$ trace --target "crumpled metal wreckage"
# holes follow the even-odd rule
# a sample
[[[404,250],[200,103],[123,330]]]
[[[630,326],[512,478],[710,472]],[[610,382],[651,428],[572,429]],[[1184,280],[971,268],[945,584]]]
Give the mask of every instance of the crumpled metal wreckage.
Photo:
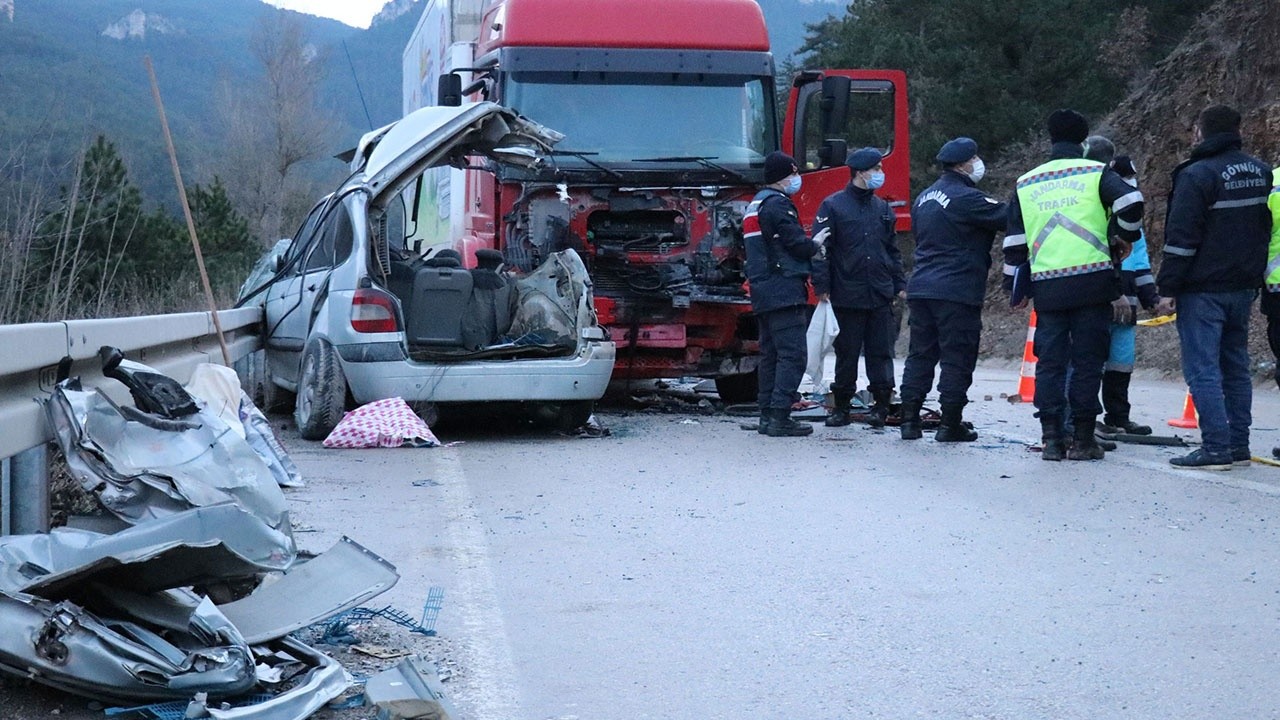
[[[239,435],[219,409],[189,396],[178,384],[146,366],[111,356],[111,348],[103,348],[105,372],[128,385],[138,407],[118,405],[98,390],[85,390],[78,377],[59,381],[45,406],[48,420],[73,477],[109,511],[125,523],[132,524],[230,500],[236,502],[271,527],[288,533],[289,523],[285,499],[276,478],[287,470],[277,469],[245,439],[253,424],[241,425]]]
[[[104,350],[104,364],[126,373],[137,407],[119,406],[100,393],[83,390],[75,379],[62,380],[48,403],[47,414],[77,480],[128,526],[114,535],[63,527],[49,533],[0,537],[0,670],[78,695],[117,704],[186,702],[185,717],[219,720],[302,720],[350,687],[351,678],[338,662],[288,635],[295,630],[344,612],[392,587],[399,577],[392,565],[346,537],[325,553],[308,560],[298,558],[283,497],[268,462],[202,402],[195,401],[170,379]],[[255,695],[268,699],[235,707],[233,701]]]
[[[0,537],[0,669],[56,688],[106,702],[130,704],[200,698],[187,717],[265,720],[300,720],[348,688],[351,679],[337,662],[287,635],[295,629],[342,612],[392,587],[399,578],[392,565],[348,539],[306,563],[279,553],[280,534],[234,503],[223,503],[152,520],[111,535],[62,527],[48,534]],[[234,602],[219,607],[200,592],[206,584],[279,573],[283,577]],[[246,707],[222,709],[220,701],[256,691],[272,693],[270,701]],[[232,618],[241,618],[253,634],[251,643]]]

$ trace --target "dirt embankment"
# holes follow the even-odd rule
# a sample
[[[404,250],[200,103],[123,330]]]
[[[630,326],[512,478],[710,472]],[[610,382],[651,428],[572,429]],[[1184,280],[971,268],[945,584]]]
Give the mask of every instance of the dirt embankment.
[[[1235,0],[1220,0],[1204,13],[1182,41],[1107,118],[1094,122],[1094,132],[1112,137],[1120,153],[1132,155],[1139,166],[1141,187],[1147,200],[1145,225],[1152,262],[1158,272],[1163,244],[1163,227],[1172,170],[1188,156],[1192,143],[1192,127],[1197,114],[1208,105],[1220,103],[1235,107],[1243,116],[1242,132],[1245,150],[1274,165],[1280,161],[1280,52],[1280,0],[1262,0],[1246,3]],[[1018,357],[1022,351],[1026,326],[1025,316],[1011,316],[1000,292],[998,272],[992,272],[992,289],[984,315],[985,329],[982,351],[992,357]],[[1174,372],[1181,368],[1175,329],[1170,325],[1138,332],[1138,366]],[[1046,140],[1039,139],[1005,153],[992,169],[989,190],[1005,196],[1018,175],[1042,161],[1048,149]],[[1275,364],[1266,342],[1263,320],[1257,316],[1251,337],[1251,351],[1258,374],[1270,377]],[[996,268],[1001,263],[996,249]]]

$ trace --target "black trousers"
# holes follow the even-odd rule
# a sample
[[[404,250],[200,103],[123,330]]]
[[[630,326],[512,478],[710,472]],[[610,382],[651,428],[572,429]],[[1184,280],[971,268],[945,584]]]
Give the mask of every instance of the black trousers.
[[[901,392],[904,401],[922,402],[932,388],[935,366],[941,365],[938,383],[940,402],[944,405],[967,404],[967,391],[971,385],[978,356],[982,326],[981,307],[946,300],[932,299],[909,300],[909,350],[904,369]]]
[[[1280,313],[1266,315],[1267,323],[1267,338],[1272,353],[1280,366]],[[1280,371],[1276,371],[1275,376],[1277,384],[1280,385]]]
[[[1036,384],[1034,405],[1044,415],[1050,415],[1094,418],[1102,411],[1099,397],[1103,368],[1109,354],[1112,310],[1109,302],[1061,311],[1037,311],[1037,324],[1033,345],[1037,360],[1035,375]],[[1070,387],[1066,386],[1069,371]]]
[[[893,368],[893,344],[897,329],[890,303],[876,308],[864,309],[833,308],[840,330],[833,343],[836,357],[835,379],[831,387],[833,393],[851,397],[856,391],[859,356],[865,354],[869,388],[873,395],[878,392],[891,392],[894,387]]]
[[[758,369],[758,402],[760,409],[790,409],[796,392],[804,374],[807,356],[806,336],[808,321],[807,306],[800,305],[757,314],[761,357]]]

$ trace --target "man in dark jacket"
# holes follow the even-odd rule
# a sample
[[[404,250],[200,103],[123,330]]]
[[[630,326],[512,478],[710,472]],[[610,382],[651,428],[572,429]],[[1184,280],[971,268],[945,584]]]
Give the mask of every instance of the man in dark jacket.
[[[1202,446],[1190,454],[1169,460],[1176,467],[1229,470],[1234,462],[1248,465],[1252,391],[1247,343],[1250,308],[1266,273],[1271,219],[1266,203],[1271,187],[1271,167],[1242,151],[1239,113],[1221,104],[1203,109],[1196,122],[1191,158],[1174,169],[1166,222],[1163,260],[1157,281],[1162,299],[1159,310],[1166,313],[1177,310],[1183,372],[1199,415]]]
[[[793,397],[802,379],[806,362],[807,346],[806,340],[808,291],[807,283],[811,270],[811,259],[819,250],[828,233],[820,233],[811,240],[804,230],[790,196],[800,189],[801,181],[795,161],[784,153],[774,152],[765,157],[765,184],[749,205],[743,220],[747,276],[753,310],[758,321],[761,358],[758,366],[760,423],[758,431],[769,436],[801,436],[813,433],[810,424],[796,422],[790,417]]]
[[[975,141],[964,136],[945,143],[935,158],[944,169],[938,180],[916,198],[911,211],[916,244],[914,270],[907,287],[909,310],[910,344],[902,381],[902,422],[900,429],[902,439],[922,438],[920,409],[932,386],[935,365],[942,364],[938,386],[943,420],[934,438],[940,442],[974,441],[978,433],[963,423],[962,415],[977,359],[982,326],[981,315],[995,234],[1007,226],[1008,206],[975,188],[986,172]]]
[[[869,414],[871,426],[882,427],[888,414],[894,385],[892,357],[895,331],[892,303],[895,297],[905,297],[906,284],[901,255],[895,239],[895,217],[888,203],[874,194],[884,183],[881,153],[873,148],[863,148],[848,155],[847,164],[851,172],[851,182],[845,189],[826,198],[819,207],[814,225],[815,233],[830,233],[825,256],[814,263],[813,287],[820,300],[829,298],[840,329],[834,343],[836,358],[835,379],[831,387],[835,404],[825,423],[829,426],[848,425],[850,404],[856,390],[858,358],[865,350],[869,387],[875,403]]]
[[[1020,177],[1010,205],[1009,225],[1003,246],[1005,262],[1005,289],[1012,292],[1015,272],[1029,272],[1038,321],[1033,345],[1037,357],[1035,401],[1042,428],[1042,460],[1091,460],[1105,457],[1094,436],[1097,416],[1102,409],[1098,399],[1103,369],[1109,350],[1112,302],[1120,296],[1117,266],[1140,236],[1144,203],[1140,193],[1102,163],[1081,158],[1089,127],[1084,117],[1072,110],[1056,110],[1049,116],[1047,126],[1052,143],[1050,160]],[[1064,435],[1065,413],[1069,408],[1073,421],[1073,439],[1068,450]]]

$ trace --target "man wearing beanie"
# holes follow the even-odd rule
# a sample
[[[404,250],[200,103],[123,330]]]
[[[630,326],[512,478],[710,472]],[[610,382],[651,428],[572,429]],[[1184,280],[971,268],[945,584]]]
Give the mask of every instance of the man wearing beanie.
[[[852,173],[849,186],[823,200],[815,217],[814,232],[830,234],[825,256],[814,263],[814,290],[820,299],[829,299],[840,329],[834,343],[837,370],[831,387],[835,405],[825,421],[829,427],[849,424],[850,404],[856,390],[858,359],[865,352],[869,387],[874,400],[868,423],[881,428],[887,419],[893,388],[893,341],[897,330],[891,306],[895,297],[905,297],[906,284],[901,255],[895,239],[895,217],[888,203],[874,194],[884,183],[881,152],[868,146],[849,154],[846,163]]]
[[[1084,117],[1075,111],[1059,109],[1050,114],[1047,125],[1052,144],[1050,160],[1018,178],[1010,207],[1009,223],[1003,246],[1005,290],[1012,293],[1014,276],[1020,265],[1028,273],[1038,319],[1033,347],[1037,356],[1035,402],[1042,428],[1042,460],[1091,460],[1105,457],[1094,435],[1097,417],[1102,409],[1098,399],[1103,368],[1109,352],[1112,302],[1120,296],[1118,266],[1140,236],[1144,202],[1140,193],[1103,164],[1082,158],[1089,127]],[[1073,436],[1068,449],[1063,424],[1069,411],[1073,422]]]
[[[1176,308],[1183,374],[1198,412],[1202,446],[1189,454],[1169,460],[1175,467],[1212,470],[1230,470],[1234,464],[1249,465],[1252,385],[1248,347],[1249,318],[1254,297],[1271,271],[1267,264],[1272,219],[1267,204],[1273,175],[1269,165],[1242,151],[1241,116],[1234,108],[1215,104],[1202,110],[1196,121],[1190,158],[1173,170],[1161,266],[1157,281],[1162,300],[1158,311],[1168,315]]]
[[[942,411],[942,423],[934,438],[939,442],[964,442],[976,440],[978,434],[963,422],[962,415],[977,359],[982,326],[981,315],[995,234],[1006,229],[1008,206],[975,188],[986,172],[975,141],[963,136],[945,143],[935,158],[943,170],[938,180],[916,198],[911,210],[915,242],[914,270],[907,287],[910,316],[910,343],[901,386],[902,401],[900,434],[903,439],[922,438],[920,411],[925,397],[932,387],[935,366],[941,365],[938,389]]]
[[[801,181],[795,161],[783,152],[773,152],[766,156],[764,164],[765,183],[748,206],[743,222],[747,276],[753,310],[758,321],[761,358],[758,368],[760,421],[758,432],[774,437],[810,435],[813,427],[790,418],[793,397],[803,377],[807,352],[808,294],[807,283],[811,270],[811,260],[827,236],[821,232],[811,240],[800,223],[797,209],[789,197],[800,189]]]

